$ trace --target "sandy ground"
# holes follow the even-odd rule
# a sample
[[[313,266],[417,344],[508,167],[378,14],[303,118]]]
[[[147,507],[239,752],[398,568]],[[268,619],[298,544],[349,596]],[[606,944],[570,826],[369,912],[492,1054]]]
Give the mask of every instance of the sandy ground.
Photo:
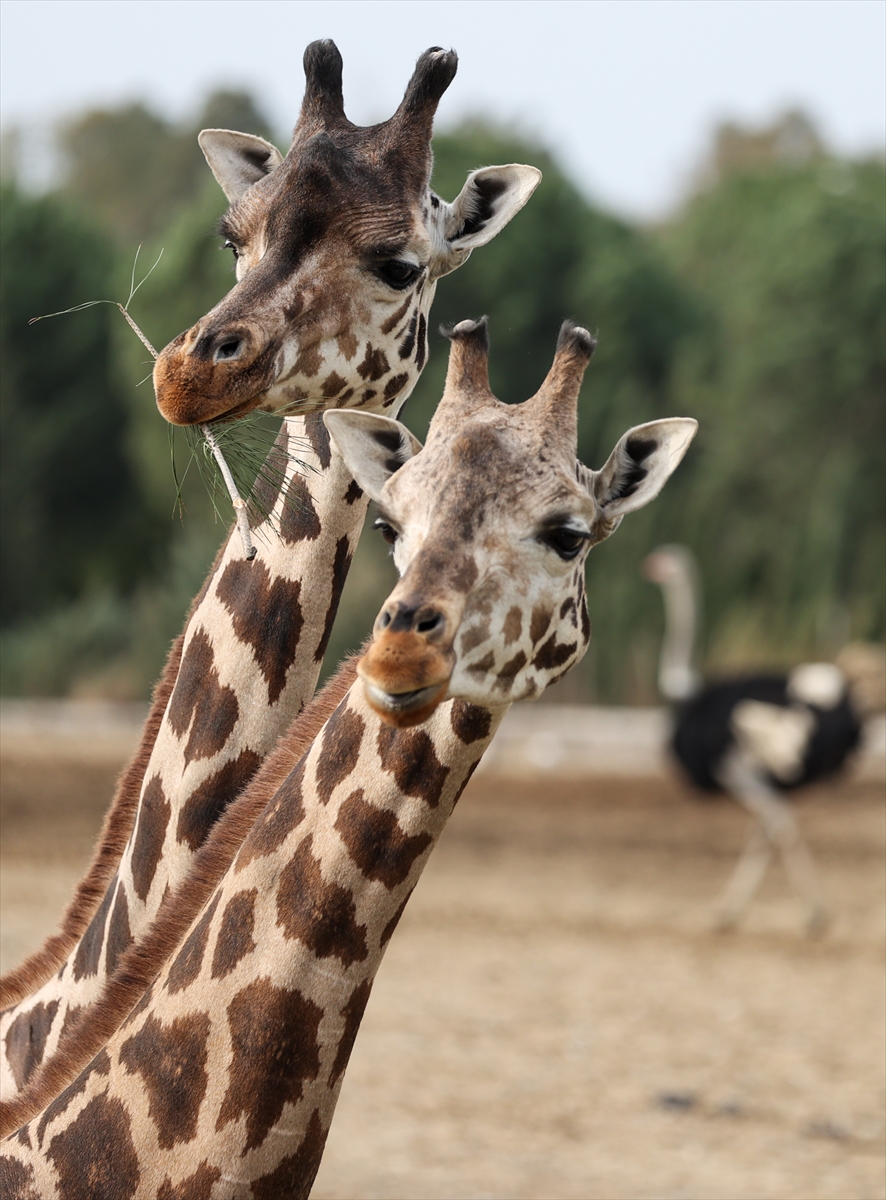
[[[882,783],[856,781],[815,791],[802,805],[801,820],[820,866],[837,918],[824,938],[811,942],[802,935],[802,914],[779,868],[772,871],[741,932],[720,936],[709,931],[711,904],[745,838],[745,818],[731,803],[699,804],[666,777],[573,779],[525,776],[518,785],[490,774],[476,780],[460,804],[397,931],[379,975],[353,1057],[313,1197],[317,1198],[746,1198],[863,1198],[884,1196],[886,817]],[[53,926],[89,850],[111,790],[116,763],[58,759],[47,744],[39,757],[3,758],[2,964],[8,968]]]

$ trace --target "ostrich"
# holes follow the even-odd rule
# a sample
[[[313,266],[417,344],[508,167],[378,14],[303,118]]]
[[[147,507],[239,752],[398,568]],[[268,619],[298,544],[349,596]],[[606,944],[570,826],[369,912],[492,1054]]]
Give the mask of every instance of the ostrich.
[[[665,628],[658,678],[660,692],[675,707],[671,750],[692,781],[705,792],[726,792],[754,817],[747,845],[720,899],[717,924],[721,928],[731,928],[746,909],[762,881],[774,848],[780,855],[795,890],[808,908],[807,928],[811,935],[823,931],[829,918],[812,856],[801,834],[785,793],[839,771],[859,743],[863,716],[882,707],[883,673],[878,647],[848,645],[835,663],[808,663],[786,673],[751,674],[704,683],[692,667],[698,610],[698,576],[695,561],[686,546],[670,545],[659,548],[644,560],[644,575],[661,587],[665,606]]]

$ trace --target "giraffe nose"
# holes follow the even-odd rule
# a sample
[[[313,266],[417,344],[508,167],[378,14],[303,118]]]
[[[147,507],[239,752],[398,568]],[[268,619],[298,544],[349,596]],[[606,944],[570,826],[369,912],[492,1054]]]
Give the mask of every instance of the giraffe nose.
[[[442,633],[446,627],[446,616],[440,609],[430,605],[416,605],[401,601],[390,601],[381,611],[375,625],[375,632],[402,633],[415,633],[429,639],[435,634]]]

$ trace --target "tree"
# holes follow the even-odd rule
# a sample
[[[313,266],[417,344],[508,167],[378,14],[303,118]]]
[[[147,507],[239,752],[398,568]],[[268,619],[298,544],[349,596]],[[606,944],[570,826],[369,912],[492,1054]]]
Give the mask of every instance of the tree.
[[[95,109],[59,127],[58,140],[63,166],[62,190],[81,204],[92,217],[132,252],[137,245],[164,232],[186,207],[201,198],[208,169],[196,139],[201,128],[232,128],[268,136],[268,124],[247,92],[220,90],[209,95],[196,120],[176,127],[139,102],[111,110]]]
[[[793,166],[775,162],[753,171],[740,167],[694,199],[662,239],[676,270],[696,291],[709,312],[702,334],[680,359],[680,390],[702,422],[701,460],[690,473],[694,499],[684,533],[700,554],[706,583],[711,658],[716,664],[755,657],[793,661],[799,656],[831,654],[848,636],[882,638],[886,629],[886,519],[883,484],[886,450],[883,403],[886,321],[885,171],[881,162],[850,163],[830,159]]]
[[[112,322],[120,317],[106,304],[29,326],[28,319],[86,300],[113,294],[114,252],[107,240],[60,196],[27,197],[11,185],[3,189],[0,247],[3,263],[0,321],[2,376],[0,484],[4,517],[0,527],[1,624],[40,614],[104,585],[129,589],[150,562],[156,543],[127,454],[128,415],[115,380]]]

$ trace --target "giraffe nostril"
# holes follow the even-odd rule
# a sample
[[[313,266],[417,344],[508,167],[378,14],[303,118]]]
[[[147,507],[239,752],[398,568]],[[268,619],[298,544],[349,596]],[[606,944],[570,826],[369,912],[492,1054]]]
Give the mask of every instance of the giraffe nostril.
[[[243,340],[239,338],[229,338],[218,345],[213,356],[215,362],[220,362],[231,361],[240,357],[243,347]]]
[[[379,617],[378,624],[381,629],[387,628],[391,624],[392,616],[388,610],[384,610]]]
[[[416,627],[417,632],[424,634],[429,634],[436,631],[441,628],[444,622],[444,617],[442,613],[438,611],[434,611],[425,615],[417,622]]]

